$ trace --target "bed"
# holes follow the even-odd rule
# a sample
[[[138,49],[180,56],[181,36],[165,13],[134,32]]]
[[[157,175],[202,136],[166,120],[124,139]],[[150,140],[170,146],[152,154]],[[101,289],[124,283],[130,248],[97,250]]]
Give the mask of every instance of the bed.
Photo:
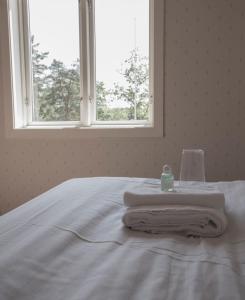
[[[210,183],[225,193],[227,214],[229,225],[225,234],[217,238],[197,238],[171,234],[153,235],[131,231],[123,226],[121,218],[124,211],[123,194],[125,190],[140,186],[158,186],[160,181],[156,179],[100,177],[102,178],[81,178],[68,180],[16,209],[0,217],[0,300],[17,300],[81,300],[85,299],[114,300],[131,299],[135,300],[186,299],[190,300],[209,299],[245,299],[245,181]]]

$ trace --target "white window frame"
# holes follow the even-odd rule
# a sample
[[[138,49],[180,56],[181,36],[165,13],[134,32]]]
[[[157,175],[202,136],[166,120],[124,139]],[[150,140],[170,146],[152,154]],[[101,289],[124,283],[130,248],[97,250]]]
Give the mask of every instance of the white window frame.
[[[81,84],[82,97],[81,104],[81,119],[84,123],[78,122],[31,122],[30,116],[31,104],[30,100],[28,107],[29,112],[23,109],[25,102],[32,98],[32,89],[24,83],[31,82],[32,75],[31,72],[30,60],[25,58],[26,65],[22,64],[20,53],[24,53],[29,58],[30,56],[31,47],[27,37],[22,33],[27,31],[29,27],[27,12],[27,0],[17,0],[19,4],[17,12],[25,16],[19,19],[19,23],[15,23],[17,11],[16,0],[1,0],[0,5],[0,47],[1,71],[0,77],[3,87],[2,92],[4,101],[6,133],[8,137],[24,137],[28,138],[38,137],[42,138],[47,137],[55,138],[64,137],[68,138],[75,137],[163,137],[164,133],[163,119],[164,113],[164,13],[164,0],[150,0],[150,79],[150,88],[152,116],[149,122],[141,121],[125,121],[121,122],[113,121],[108,122],[104,121],[99,121],[91,122],[95,113],[95,105],[90,106],[90,101],[95,102],[95,83],[90,70],[94,70],[95,60],[94,56],[89,58],[89,53],[94,53],[93,49],[94,44],[92,31],[94,27],[93,13],[91,13],[90,3],[95,0],[79,0],[80,17],[80,26],[83,30],[80,37],[82,45],[87,45],[87,47],[80,47],[81,61],[80,59],[82,79]],[[17,81],[19,73],[22,81]],[[2,41],[7,41],[4,47]],[[93,48],[88,49],[88,45]]]

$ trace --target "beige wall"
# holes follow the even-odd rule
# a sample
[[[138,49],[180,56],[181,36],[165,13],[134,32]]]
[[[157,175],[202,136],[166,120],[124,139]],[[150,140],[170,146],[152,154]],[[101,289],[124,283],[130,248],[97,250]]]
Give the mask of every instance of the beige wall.
[[[4,212],[13,208],[55,185],[69,178],[91,176],[122,176],[159,177],[162,165],[166,163],[172,165],[176,176],[178,175],[181,149],[185,147],[202,147],[206,152],[207,180],[224,180],[245,179],[245,100],[245,2],[241,0],[166,0],[166,71],[165,82],[166,86],[165,99],[165,138],[157,138],[89,139],[67,141],[63,140],[23,140],[5,139],[2,99],[0,105],[0,209]]]

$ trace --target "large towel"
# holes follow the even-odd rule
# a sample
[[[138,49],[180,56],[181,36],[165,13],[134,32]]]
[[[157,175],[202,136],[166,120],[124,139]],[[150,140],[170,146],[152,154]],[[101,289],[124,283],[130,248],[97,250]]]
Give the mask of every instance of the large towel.
[[[225,201],[224,194],[218,191],[213,189],[203,188],[179,188],[174,192],[162,192],[159,187],[154,188],[150,187],[143,188],[142,187],[129,190],[124,193],[124,204],[129,207],[139,206],[144,205],[180,205],[197,206],[213,208],[218,208],[216,209],[224,208]]]
[[[150,205],[145,206],[129,207],[123,217],[123,221],[126,226],[134,230],[155,233],[178,232],[188,236],[213,237],[221,235],[225,230],[227,226],[227,220],[225,215],[223,209],[219,209],[197,206],[175,205]]]
[[[162,192],[159,187],[146,187],[129,190],[124,193],[124,203],[128,208],[123,218],[124,224],[131,229],[136,230],[154,233],[175,232],[179,232],[183,234],[190,235],[208,237],[215,237],[221,235],[225,230],[227,226],[227,219],[224,213],[225,199],[223,193],[206,186],[198,187],[190,187],[184,188],[178,187],[175,192]]]

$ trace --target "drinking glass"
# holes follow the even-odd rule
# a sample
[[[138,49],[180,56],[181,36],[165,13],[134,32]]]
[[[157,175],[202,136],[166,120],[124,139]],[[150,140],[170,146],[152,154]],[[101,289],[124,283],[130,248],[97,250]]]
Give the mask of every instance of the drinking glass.
[[[205,174],[204,155],[204,151],[201,149],[183,149],[182,154],[181,160],[180,177],[180,186],[192,184],[201,184],[205,182]]]

